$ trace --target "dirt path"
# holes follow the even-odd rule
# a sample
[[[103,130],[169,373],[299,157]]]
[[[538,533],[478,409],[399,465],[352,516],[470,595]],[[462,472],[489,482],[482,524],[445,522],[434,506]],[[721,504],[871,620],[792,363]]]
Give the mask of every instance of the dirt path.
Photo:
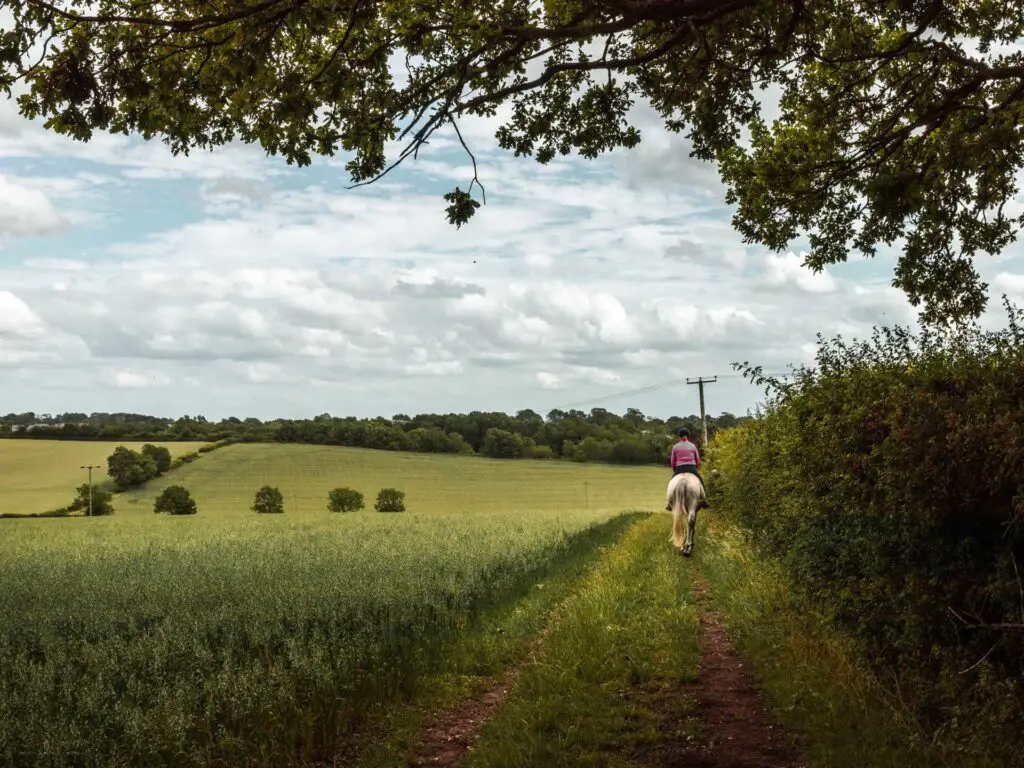
[[[514,685],[519,668],[508,671],[482,694],[462,702],[458,709],[436,716],[424,729],[414,752],[415,756],[409,763],[413,766],[441,766],[448,768],[459,765],[472,748],[478,732],[505,698]]]
[[[803,761],[793,738],[771,718],[767,703],[750,670],[733,649],[725,633],[721,614],[713,609],[707,583],[700,578],[695,585],[696,600],[701,605],[702,649],[698,683],[686,687],[695,702],[691,716],[698,724],[698,736],[692,740],[682,739],[660,750],[656,764],[661,768],[681,767],[692,768],[801,768]]]
[[[553,630],[557,619],[557,611],[550,619],[546,626],[530,640],[525,658],[498,678],[492,678],[493,683],[481,694],[463,700],[457,708],[437,714],[427,721],[412,752],[414,756],[409,762],[409,766],[440,766],[452,768],[461,764],[471,750],[479,732],[515,685],[520,672],[526,665],[535,661],[537,656],[542,650],[544,642]]]

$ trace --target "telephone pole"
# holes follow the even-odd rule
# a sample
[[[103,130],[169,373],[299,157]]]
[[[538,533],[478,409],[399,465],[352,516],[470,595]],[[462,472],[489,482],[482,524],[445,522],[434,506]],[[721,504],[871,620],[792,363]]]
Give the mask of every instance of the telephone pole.
[[[87,516],[93,516],[93,495],[92,490],[93,486],[92,481],[92,469],[100,468],[99,465],[85,465],[80,468],[88,470],[88,507]]]
[[[688,378],[686,382],[688,385],[697,384],[699,392],[700,414],[702,425],[702,441],[703,439],[702,451],[706,452],[708,448],[708,437],[707,432],[704,390],[704,385],[717,382],[717,376],[705,379],[701,376],[695,380]]]

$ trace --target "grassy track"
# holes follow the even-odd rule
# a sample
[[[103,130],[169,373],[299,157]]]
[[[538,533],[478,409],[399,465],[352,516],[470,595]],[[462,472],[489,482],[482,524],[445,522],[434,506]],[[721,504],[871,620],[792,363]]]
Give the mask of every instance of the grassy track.
[[[695,551],[696,561],[708,579],[717,607],[724,612],[728,629],[740,652],[749,659],[784,724],[805,738],[808,768],[917,768],[957,764],[979,768],[996,765],[959,759],[922,740],[898,701],[858,661],[850,645],[825,628],[822,620],[794,609],[787,598],[788,591],[779,572],[756,557],[740,530],[725,515],[704,513]]]
[[[153,515],[150,505],[122,503],[112,518],[7,521],[0,547],[3,587],[0,591],[0,766],[278,766],[301,765],[332,752],[340,738],[377,705],[414,694],[429,677],[473,674],[474,666],[501,664],[516,648],[470,632],[485,620],[519,637],[537,622],[541,603],[519,615],[510,607],[539,583],[623,530],[619,510],[661,497],[663,475],[656,470],[423,456],[303,446],[235,446],[212,453],[158,483],[182,482],[196,491],[200,515],[183,519]],[[396,486],[407,490],[410,512],[329,514],[324,507],[326,489],[351,484],[372,499],[378,487]],[[311,499],[300,514],[260,515],[247,511],[253,490],[266,481]],[[581,491],[589,478],[591,509],[586,510]],[[156,493],[155,488],[133,493],[136,498]]]
[[[2,439],[0,443],[0,513],[37,513],[64,506],[72,501],[77,487],[87,481],[87,473],[79,467],[86,465],[98,465],[102,468],[93,472],[93,482],[98,483],[109,479],[106,473],[106,460],[117,445],[123,444],[138,448],[143,444],[109,442]],[[174,457],[195,450],[205,443],[181,442],[157,443],[157,445],[166,445]]]
[[[658,514],[634,526],[556,612],[554,628],[537,663],[526,665],[512,694],[485,729],[467,764],[467,768],[570,766],[623,766],[642,753],[656,758],[659,741],[683,728],[690,701],[681,691],[681,683],[695,681],[699,656],[699,625],[691,597],[693,569],[667,546],[667,516]]]
[[[473,457],[400,453],[325,446],[261,444],[241,444],[220,449],[141,488],[119,496],[114,505],[118,515],[140,512],[151,516],[152,501],[163,487],[175,483],[183,484],[192,492],[202,515],[249,517],[254,492],[264,483],[281,487],[288,513],[325,514],[327,491],[338,486],[350,486],[363,493],[370,510],[381,487],[395,487],[405,491],[408,511],[460,515],[468,512],[555,511],[588,509],[594,513],[615,512],[627,508],[658,508],[663,505],[666,471],[653,467],[628,467],[548,461],[498,460]]]

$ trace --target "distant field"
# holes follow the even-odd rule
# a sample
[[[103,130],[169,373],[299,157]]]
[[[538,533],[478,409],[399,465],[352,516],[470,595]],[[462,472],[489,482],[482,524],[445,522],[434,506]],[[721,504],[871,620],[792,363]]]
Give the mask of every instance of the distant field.
[[[326,515],[327,492],[334,487],[349,486],[363,493],[370,513],[377,493],[383,487],[394,487],[404,491],[409,512],[460,514],[469,512],[529,510],[533,512],[575,510],[590,511],[661,507],[668,471],[652,467],[630,467],[549,461],[499,460],[471,457],[401,453],[328,446],[263,444],[242,444],[220,449],[141,488],[119,496],[114,503],[117,515],[152,514],[152,502],[163,487],[179,483],[190,489],[202,515],[220,518],[239,515],[249,517],[254,493],[264,483],[280,487],[286,501],[286,513]]]
[[[626,509],[661,509],[667,472],[652,468],[433,456],[316,446],[235,445],[210,453],[141,490],[118,496],[113,517],[0,521],[4,589],[0,596],[0,767],[37,768],[68,764],[116,766],[307,765],[330,752],[352,723],[374,703],[392,701],[431,670],[481,612],[510,604],[535,590],[568,559],[610,543],[634,520],[620,515]],[[170,482],[186,485],[198,501],[199,515],[179,518],[154,515],[149,501]],[[343,515],[326,512],[327,489],[344,484],[364,492],[368,509]],[[259,515],[248,510],[255,490],[264,483],[279,485],[290,507],[285,515]],[[388,485],[407,491],[407,514],[382,514],[371,510],[376,491]],[[53,454],[70,444],[46,443]],[[111,447],[91,444],[99,458]]]
[[[99,483],[109,479],[106,473],[106,460],[118,444],[138,448],[145,443],[38,440],[20,439],[0,439],[0,513],[37,513],[64,506],[72,501],[77,487],[87,481],[87,472],[79,468],[84,465],[99,465],[101,469],[93,471],[93,482]],[[171,442],[155,444],[166,445],[174,456],[196,450],[203,442]]]

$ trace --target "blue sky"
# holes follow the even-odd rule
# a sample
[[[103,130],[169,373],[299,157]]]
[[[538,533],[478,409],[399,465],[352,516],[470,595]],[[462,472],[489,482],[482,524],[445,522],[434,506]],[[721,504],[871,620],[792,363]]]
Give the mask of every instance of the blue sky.
[[[161,142],[101,134],[86,145],[58,137],[19,117],[12,102],[0,102],[0,411],[126,410],[171,415],[302,417],[325,412],[365,416],[412,412],[600,406],[620,412],[631,406],[661,417],[697,411],[697,388],[681,384],[627,397],[616,394],[694,375],[732,374],[731,362],[746,360],[776,371],[811,359],[815,334],[865,335],[875,323],[910,323],[916,314],[890,285],[892,254],[814,274],[802,266],[801,251],[778,254],[745,245],[733,230],[715,170],[688,158],[685,140],[664,133],[649,109],[635,110],[645,140],[638,149],[592,160],[560,159],[545,167],[498,150],[493,135],[501,117],[467,123],[462,130],[476,154],[489,204],[461,231],[444,222],[442,193],[472,177],[468,160],[449,137],[438,137],[425,153],[374,186],[349,191],[342,160],[319,159],[301,170],[241,144],[174,158]],[[994,295],[1024,296],[1024,265],[1017,245],[981,266]],[[733,375],[707,389],[709,411],[745,413],[762,393]],[[1000,323],[997,299],[989,322]]]

